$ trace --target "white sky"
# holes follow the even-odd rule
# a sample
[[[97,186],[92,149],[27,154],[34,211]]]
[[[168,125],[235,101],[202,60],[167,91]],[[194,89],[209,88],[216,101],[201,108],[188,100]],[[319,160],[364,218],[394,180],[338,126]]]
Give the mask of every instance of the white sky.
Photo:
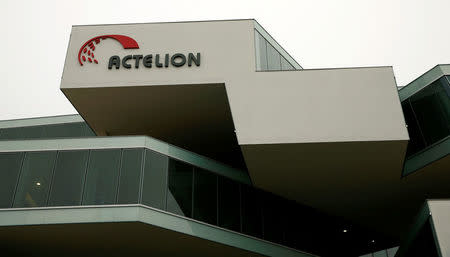
[[[53,1],[37,0],[33,1],[7,0],[0,0],[1,37],[0,44],[2,51],[0,66],[0,120],[77,113],[59,89],[71,26],[77,24],[94,24],[202,20],[254,18],[305,68],[320,68],[374,66],[393,66],[398,86],[405,85],[437,64],[450,63],[450,0],[376,0],[372,1],[360,0],[303,0],[291,1],[287,0],[267,1],[224,0],[220,1],[208,0],[153,0],[141,1],[127,0]]]

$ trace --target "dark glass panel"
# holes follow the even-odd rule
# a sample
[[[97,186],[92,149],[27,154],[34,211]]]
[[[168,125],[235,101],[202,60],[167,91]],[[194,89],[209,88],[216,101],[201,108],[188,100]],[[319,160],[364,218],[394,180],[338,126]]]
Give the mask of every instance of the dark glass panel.
[[[281,70],[281,57],[278,51],[269,43],[267,43],[267,54],[268,66],[268,70]]]
[[[193,204],[194,202],[193,217],[194,219],[206,222],[210,224],[217,225],[217,177],[214,173],[197,168],[194,168],[194,195]]]
[[[258,42],[259,55],[260,59],[259,60],[260,70],[263,71],[267,70],[268,69],[267,58],[267,42],[264,37],[257,32],[255,30],[257,44]]]
[[[51,178],[56,156],[56,151],[47,151],[45,152],[28,152],[26,153],[20,178],[14,202],[14,207],[40,207],[46,205],[48,195],[50,187]]]
[[[45,137],[48,138],[62,138],[79,137],[83,137],[84,135],[84,123],[82,122],[76,122],[76,123],[54,124],[45,126]]]
[[[258,237],[262,237],[262,223],[261,206],[260,201],[258,198],[258,191],[250,186],[242,185],[241,188],[242,217],[242,231],[243,233]]]
[[[118,199],[117,204],[131,204],[138,203],[139,195],[140,181],[142,162],[143,149],[124,149],[123,151],[122,158],[120,174],[119,185]]]
[[[17,184],[19,176],[22,163],[23,156],[24,154],[20,152],[16,153],[0,153],[0,208],[8,208],[12,207],[12,205],[15,188]]]
[[[150,150],[146,150],[146,154],[143,187],[142,200],[142,204],[161,209],[165,209],[166,203],[167,182],[169,159],[168,157],[159,153]]]
[[[240,185],[236,182],[227,178],[219,176],[218,181],[218,216],[219,226],[232,230],[236,231],[240,231],[241,222],[240,221]]]
[[[402,107],[405,119],[407,126],[408,132],[410,139],[409,144],[408,142],[407,156],[410,156],[415,153],[425,148],[425,143],[423,137],[422,137],[420,129],[416,120],[410,104],[409,99],[402,102]]]
[[[445,88],[448,87],[448,83],[445,78],[441,78],[412,96],[410,99],[413,110],[416,116],[424,137],[428,145],[432,144],[449,135],[450,133],[450,92]]]
[[[9,140],[29,139],[42,138],[44,135],[44,130],[42,126],[32,126],[28,127],[22,127],[10,128],[6,128],[2,130],[2,139]]]
[[[170,158],[169,167],[169,179],[168,183],[169,185],[168,189],[167,202],[167,211],[188,217],[192,217],[192,195],[193,173],[193,167],[190,165]]]
[[[5,128],[3,129],[2,130],[2,134],[0,135],[2,140],[11,140],[20,139],[21,137],[21,133],[20,129],[22,128]]]
[[[90,154],[86,181],[83,199],[83,205],[93,205],[114,204],[117,190],[119,167],[121,150],[117,149],[118,150],[92,150]]]
[[[54,176],[48,206],[73,206],[80,205],[85,176],[89,151],[85,150],[86,151],[60,151],[57,158]]]
[[[284,240],[284,226],[286,207],[285,200],[272,194],[263,192],[260,198],[262,202],[263,210],[262,217],[263,215],[263,228],[264,230],[263,235],[266,240],[282,244]]]

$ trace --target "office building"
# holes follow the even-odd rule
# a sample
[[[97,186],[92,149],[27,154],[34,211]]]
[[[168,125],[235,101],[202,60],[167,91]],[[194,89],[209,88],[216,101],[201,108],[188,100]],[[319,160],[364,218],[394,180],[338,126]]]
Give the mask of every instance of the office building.
[[[450,65],[438,65],[399,90],[391,67],[304,69],[254,19],[243,20],[78,26],[72,28],[60,89],[80,114],[73,115],[0,121],[0,235],[2,247],[12,256],[143,256],[417,256],[450,256],[450,201],[444,200],[450,197]]]

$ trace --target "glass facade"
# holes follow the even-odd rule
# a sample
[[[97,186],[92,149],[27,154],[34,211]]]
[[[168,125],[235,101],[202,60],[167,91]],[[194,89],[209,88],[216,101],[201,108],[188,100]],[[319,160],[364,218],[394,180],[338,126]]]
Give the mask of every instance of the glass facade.
[[[95,134],[85,122],[72,122],[74,123],[51,124],[47,125],[33,126],[22,127],[6,128],[0,128],[0,140],[12,140],[33,139],[56,138],[73,138],[88,137],[92,137],[96,136]]]
[[[350,240],[342,241],[340,232],[344,223],[322,213],[270,193],[219,175],[209,170],[205,170],[148,149],[137,148],[127,149],[99,149],[83,150],[0,153],[0,192],[0,203],[2,208],[20,208],[25,207],[133,204],[138,203],[234,231],[319,255],[329,255],[341,250],[352,255],[367,252],[365,231],[352,226],[352,231],[356,236]],[[324,249],[323,244],[330,246]],[[354,250],[351,254],[348,249]]]
[[[413,155],[447,137],[450,135],[450,87],[448,78],[444,76],[414,94],[402,102],[402,106],[409,133],[410,139],[407,152],[408,157]]]
[[[273,70],[277,71],[286,70],[295,70],[294,66],[288,61],[276,50],[274,46],[269,43],[259,32],[255,30],[255,37],[256,59],[256,66],[257,71],[269,71]]]

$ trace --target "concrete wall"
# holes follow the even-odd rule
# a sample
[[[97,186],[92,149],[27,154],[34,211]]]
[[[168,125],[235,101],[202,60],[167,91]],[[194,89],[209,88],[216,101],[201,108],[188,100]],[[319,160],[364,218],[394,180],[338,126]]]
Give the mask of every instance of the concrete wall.
[[[440,251],[441,257],[450,257],[450,200],[429,200],[428,204],[431,214],[432,223],[434,230],[435,235],[435,239],[437,239],[437,245],[438,251]]]
[[[387,67],[370,68],[309,70],[274,72],[256,72],[249,83],[239,79],[233,80],[233,90],[229,90],[229,96],[238,138],[240,144],[306,143],[313,142],[369,141],[386,140],[407,140],[408,136],[395,84],[392,68]]]
[[[250,32],[254,25],[253,20],[239,20],[235,21],[162,23],[142,24],[111,25],[73,26],[61,83],[61,88],[115,87],[124,86],[143,86],[205,83],[222,83],[229,78],[248,74],[255,70],[254,49],[254,34]],[[142,66],[138,69],[132,68],[128,70],[123,68],[109,70],[107,66],[109,57],[113,55],[123,56],[137,54],[171,54],[188,52],[201,53],[201,67],[188,67],[148,68]],[[112,39],[105,40],[96,45],[95,54],[100,64],[89,63],[83,66],[79,64],[77,59],[79,49],[85,42],[94,37],[108,34],[117,34],[129,36],[136,40],[139,45],[139,49],[123,49],[119,43]]]
[[[235,21],[192,22],[116,25],[75,26],[72,31],[60,89],[73,88],[144,86],[186,84],[225,83],[226,88],[239,144],[293,143],[314,142],[389,140],[407,140],[408,136],[398,98],[392,68],[388,67],[371,68],[308,70],[277,72],[255,72],[254,20],[237,20]],[[143,67],[127,69],[122,68],[109,70],[107,64],[109,57],[115,55],[122,57],[129,54],[173,54],[178,52],[187,54],[188,52],[201,53],[201,67],[189,67],[147,68]],[[77,59],[79,48],[88,40],[96,35],[119,34],[130,36],[138,42],[140,49],[122,49],[119,43],[111,39],[101,41],[95,51],[99,64],[87,63],[81,67]],[[124,103],[133,99],[123,99]]]

